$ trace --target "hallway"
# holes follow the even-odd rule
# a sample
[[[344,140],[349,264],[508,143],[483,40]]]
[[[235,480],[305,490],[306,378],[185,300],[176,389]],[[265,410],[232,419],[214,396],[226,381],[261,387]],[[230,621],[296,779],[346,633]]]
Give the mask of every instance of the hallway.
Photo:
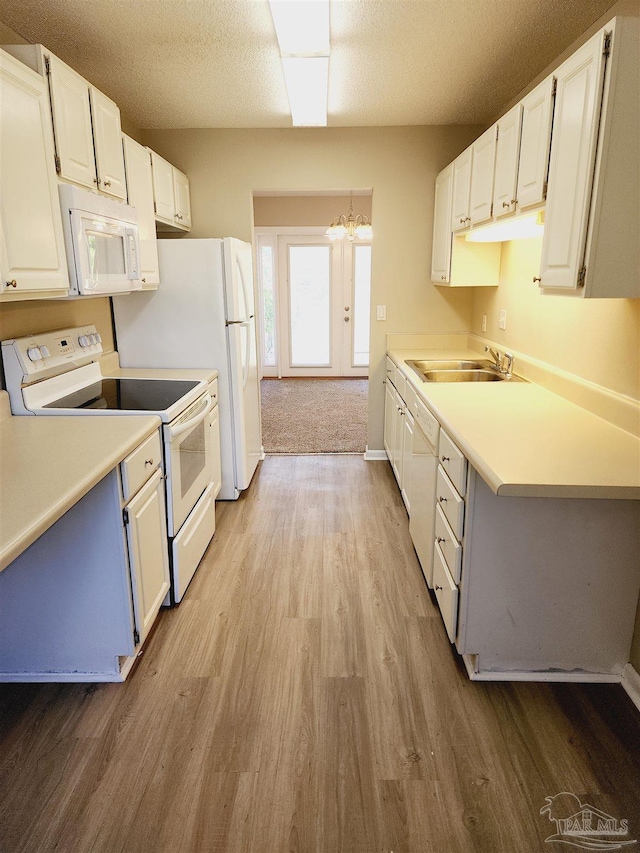
[[[5,853],[269,853],[538,853],[556,828],[540,810],[547,798],[565,790],[629,823],[630,838],[640,837],[640,717],[619,685],[471,683],[449,643],[432,595],[426,590],[409,535],[406,514],[388,465],[354,456],[267,457],[248,491],[237,502],[219,503],[217,533],[181,606],[162,614],[133,675],[122,685],[0,685],[0,852]]]

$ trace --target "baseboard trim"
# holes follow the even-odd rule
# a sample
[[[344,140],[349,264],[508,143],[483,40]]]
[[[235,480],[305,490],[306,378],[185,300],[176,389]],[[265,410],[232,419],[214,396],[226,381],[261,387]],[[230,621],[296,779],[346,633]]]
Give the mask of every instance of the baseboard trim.
[[[367,447],[363,458],[367,461],[387,461],[388,458],[385,450],[372,450]]]
[[[622,686],[631,699],[635,706],[640,712],[640,673],[635,669],[631,663],[628,663],[623,670],[622,682]]]

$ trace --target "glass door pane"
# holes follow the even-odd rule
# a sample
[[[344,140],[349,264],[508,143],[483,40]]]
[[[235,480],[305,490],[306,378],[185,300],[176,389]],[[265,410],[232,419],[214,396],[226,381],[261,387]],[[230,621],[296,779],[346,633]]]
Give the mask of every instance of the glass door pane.
[[[259,270],[261,286],[262,316],[262,333],[263,345],[262,360],[264,366],[276,366],[275,308],[274,267],[274,257],[273,245],[263,244],[260,247],[259,262]]]
[[[331,246],[288,246],[289,281],[289,299],[291,367],[307,366],[312,367],[330,366],[331,336]]]
[[[354,245],[354,270],[353,323],[352,366],[369,366],[370,300],[371,270],[371,245]]]

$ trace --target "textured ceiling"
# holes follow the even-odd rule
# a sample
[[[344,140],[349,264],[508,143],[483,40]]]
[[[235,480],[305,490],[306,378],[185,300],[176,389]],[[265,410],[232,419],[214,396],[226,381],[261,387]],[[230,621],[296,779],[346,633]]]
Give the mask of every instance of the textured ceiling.
[[[613,0],[333,0],[331,7],[331,47],[329,101],[329,126],[484,124],[602,14],[613,5]],[[117,102],[125,116],[139,128],[288,127],[291,123],[276,41],[267,0],[22,0],[3,0],[0,19],[29,42],[41,42]]]

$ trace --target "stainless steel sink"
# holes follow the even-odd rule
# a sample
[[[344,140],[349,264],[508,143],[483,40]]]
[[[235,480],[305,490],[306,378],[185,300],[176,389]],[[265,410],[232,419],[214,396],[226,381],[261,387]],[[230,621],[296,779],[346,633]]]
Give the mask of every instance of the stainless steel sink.
[[[483,369],[478,369],[462,370],[451,369],[447,370],[426,370],[423,375],[425,381],[432,382],[483,382],[502,381],[508,378],[507,377],[494,371]]]
[[[405,362],[418,376],[422,381],[433,382],[486,382],[505,381],[526,382],[522,378],[514,374],[508,375],[499,373],[494,367],[492,361],[484,359],[476,360],[409,360]]]

